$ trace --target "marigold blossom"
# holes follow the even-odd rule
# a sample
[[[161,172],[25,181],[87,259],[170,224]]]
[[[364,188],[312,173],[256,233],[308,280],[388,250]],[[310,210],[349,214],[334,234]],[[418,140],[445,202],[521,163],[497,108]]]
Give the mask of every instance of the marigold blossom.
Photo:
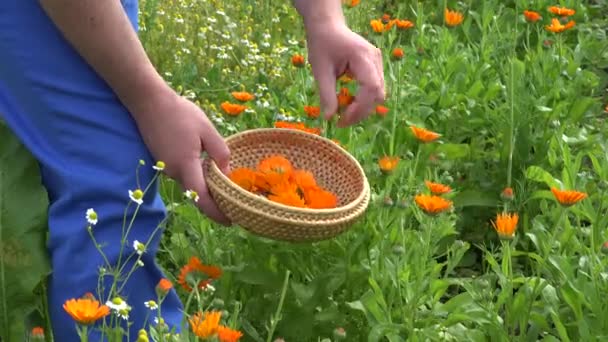
[[[245,91],[238,92],[234,91],[236,92],[232,92],[231,94],[233,97],[235,99],[242,102],[247,102],[252,100],[256,97],[254,95]]]
[[[93,299],[86,299],[82,298],[78,299],[73,298],[66,301],[63,305],[64,310],[70,315],[75,322],[84,325],[89,325],[110,314],[110,307],[103,305],[98,301]]]
[[[452,201],[446,199],[442,197],[433,195],[428,195],[420,194],[415,197],[415,201],[419,208],[429,215],[435,215],[439,214],[448,210],[452,207]]]
[[[579,202],[588,197],[587,193],[577,191],[569,190],[560,190],[552,186],[551,190],[553,194],[556,199],[562,206],[567,207],[571,206]]]
[[[388,108],[385,106],[381,105],[377,105],[375,110],[376,114],[380,116],[385,117],[388,112],[389,112],[389,108]]]
[[[404,53],[403,49],[399,48],[395,48],[394,50],[393,48],[392,55],[393,59],[398,60],[402,59],[404,57]]]
[[[570,21],[564,25],[556,18],[552,18],[551,23],[550,25],[546,25],[545,28],[547,30],[554,33],[561,33],[575,26],[575,21]]]
[[[459,25],[463,22],[463,14],[457,11],[453,11],[446,8],[444,12],[444,18],[447,25],[453,27]]]
[[[190,285],[191,279],[199,281],[197,285],[198,289],[205,289],[213,280],[217,279],[222,275],[222,271],[219,267],[203,264],[198,257],[192,256],[187,264],[181,268],[178,278],[178,282],[186,291],[191,292],[192,288]]]
[[[38,327],[34,327],[31,331],[31,334],[34,339],[40,339],[44,338],[44,328],[39,326],[36,326]]]
[[[450,186],[438,183],[430,182],[432,181],[425,180],[425,184],[431,193],[435,195],[440,195],[450,193],[452,190]]]
[[[237,116],[239,115],[248,108],[248,107],[244,105],[231,103],[227,101],[224,101],[220,106],[225,113],[232,116]]]
[[[217,311],[212,311],[210,312],[206,312],[203,314],[199,312],[195,314],[189,318],[189,322],[191,326],[192,332],[198,337],[202,339],[206,339],[210,338],[214,336],[218,333],[219,324],[221,317],[221,312]]]
[[[305,63],[305,61],[304,56],[303,56],[299,54],[296,54],[292,56],[291,61],[292,65],[296,67],[303,67]]]
[[[306,105],[305,107],[304,105],[304,111],[308,117],[314,119],[319,117],[320,113],[320,107],[318,106],[310,106]]]
[[[400,158],[395,156],[393,157],[389,156],[385,156],[381,158],[380,158],[378,162],[378,165],[380,169],[383,173],[389,173],[393,171],[397,166],[399,162]]]
[[[415,26],[414,23],[409,20],[399,20],[399,19],[395,22],[397,29],[402,30],[406,30],[411,28]]]
[[[370,21],[370,25],[373,31],[377,33],[381,33],[384,32],[385,28],[385,25],[381,22],[383,21],[376,19],[374,19]]]
[[[422,142],[427,143],[434,141],[440,137],[441,135],[438,133],[428,130],[424,128],[420,128],[415,126],[410,126],[410,128],[417,139]]]
[[[542,17],[539,13],[534,11],[525,10],[524,9],[523,14],[525,18],[528,22],[536,22],[542,19]]]
[[[173,288],[173,285],[171,281],[165,278],[161,278],[158,283],[156,287],[159,292],[163,294],[165,294]]]
[[[554,6],[550,6],[548,9],[552,14],[561,16],[563,17],[572,16],[577,12],[573,9],[571,9],[564,7]]]
[[[240,331],[232,329],[228,327],[219,325],[217,332],[218,338],[220,342],[237,342],[243,335]]]
[[[510,214],[506,213],[501,213],[497,215],[496,220],[491,223],[501,239],[512,239],[514,236],[516,230],[519,217],[517,213]]]

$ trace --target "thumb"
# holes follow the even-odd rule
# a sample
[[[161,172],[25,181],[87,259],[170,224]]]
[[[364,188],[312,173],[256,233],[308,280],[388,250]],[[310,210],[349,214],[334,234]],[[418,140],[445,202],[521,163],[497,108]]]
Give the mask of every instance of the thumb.
[[[203,148],[207,153],[212,160],[216,163],[218,167],[224,174],[228,175],[230,172],[230,162],[231,152],[224,139],[219,133],[216,129],[212,128],[203,133],[202,140]]]
[[[184,163],[180,173],[182,186],[187,190],[191,190],[196,192],[198,196],[198,200],[194,203],[207,217],[223,225],[229,225],[230,221],[217,206],[210,194],[207,186],[201,161],[197,158],[193,158]]]
[[[313,68],[313,73],[318,84],[320,96],[320,101],[322,110],[326,119],[330,119],[335,114],[337,110],[336,81],[335,73],[333,68],[330,64],[322,63]]]

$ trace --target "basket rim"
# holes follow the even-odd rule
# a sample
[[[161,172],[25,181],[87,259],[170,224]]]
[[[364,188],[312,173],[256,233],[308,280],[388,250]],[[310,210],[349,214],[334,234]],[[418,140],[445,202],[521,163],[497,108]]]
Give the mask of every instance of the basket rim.
[[[236,133],[225,138],[226,143],[238,138],[249,135],[261,133],[267,133],[280,131],[286,134],[300,135],[327,142],[332,144],[341,153],[355,166],[361,177],[363,184],[362,190],[355,199],[340,207],[324,209],[298,208],[271,201],[265,198],[261,198],[243,189],[230,180],[218,167],[214,160],[208,158],[210,171],[218,175],[223,182],[228,185],[240,194],[256,202],[263,202],[264,205],[291,212],[305,214],[337,214],[346,211],[350,211],[359,205],[365,198],[369,188],[368,180],[363,169],[358,161],[346,150],[329,139],[322,136],[298,130],[283,128],[257,128],[243,131]]]

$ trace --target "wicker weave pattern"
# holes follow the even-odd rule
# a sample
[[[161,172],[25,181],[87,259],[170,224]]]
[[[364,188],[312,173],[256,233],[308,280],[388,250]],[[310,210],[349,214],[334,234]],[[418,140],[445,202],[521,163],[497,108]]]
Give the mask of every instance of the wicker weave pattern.
[[[261,159],[274,155],[281,154],[290,160],[294,167],[311,171],[320,185],[337,194],[339,199],[339,208],[318,210],[297,208],[286,206],[248,192],[239,187],[222,174],[214,163],[206,161],[207,180],[211,194],[220,207],[232,221],[253,233],[276,240],[291,241],[314,241],[332,238],[348,229],[365,211],[369,203],[370,194],[369,185],[362,169],[356,160],[344,150],[330,140],[308,133],[287,129],[277,129],[272,128],[245,131],[228,137],[226,141],[231,151],[231,168],[244,167],[255,168]]]

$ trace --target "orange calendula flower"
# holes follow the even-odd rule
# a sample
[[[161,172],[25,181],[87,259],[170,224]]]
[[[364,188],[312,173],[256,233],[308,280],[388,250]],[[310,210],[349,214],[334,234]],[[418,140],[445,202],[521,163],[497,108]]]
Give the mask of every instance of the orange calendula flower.
[[[414,23],[409,20],[401,20],[397,19],[395,23],[397,27],[397,29],[402,30],[406,30],[411,28],[415,26]]]
[[[560,190],[554,187],[550,189],[556,199],[562,206],[567,207],[571,206],[579,202],[588,197],[587,193],[577,191],[569,190]]]
[[[374,19],[370,21],[370,25],[374,32],[379,33],[385,32],[384,31],[385,29],[385,25],[381,22],[383,21],[376,19]]]
[[[225,101],[220,105],[222,109],[225,113],[229,115],[236,116],[240,114],[245,110],[247,109],[247,107],[243,105],[239,104],[235,104]]]
[[[571,9],[564,7],[554,6],[550,6],[548,9],[552,14],[562,16],[562,17],[571,16],[575,14],[577,12],[573,9]]]
[[[282,128],[298,130],[317,135],[320,135],[322,129],[318,128],[308,127],[303,123],[299,122],[294,122],[278,121],[274,123],[274,127],[277,128]]]
[[[375,110],[377,115],[384,117],[386,116],[390,109],[382,105],[377,105]]]
[[[35,339],[40,339],[44,338],[44,328],[37,326],[38,327],[34,327],[31,331],[31,336]]]
[[[415,201],[418,206],[429,215],[436,215],[446,211],[451,208],[453,202],[442,197],[433,195],[426,195],[422,194],[415,197]]]
[[[252,94],[244,91],[240,92],[232,92],[231,95],[237,100],[243,102],[247,102],[252,100],[256,97]]]
[[[220,342],[237,342],[243,335],[240,331],[231,329],[231,328],[224,326],[219,326],[217,331],[217,335]]]
[[[319,117],[320,113],[320,107],[316,106],[304,106],[304,111],[308,117],[314,119]]]
[[[395,27],[396,21],[397,20],[390,20],[385,24],[384,31],[389,31],[394,25]]]
[[[93,299],[81,299],[68,299],[63,305],[64,310],[72,317],[75,322],[84,325],[89,325],[110,314],[110,307],[103,305],[98,301]]]
[[[421,128],[414,126],[410,126],[411,129],[413,133],[418,140],[422,142],[427,143],[434,141],[440,137],[441,135],[435,132],[422,128]]]
[[[554,33],[561,33],[575,26],[575,21],[570,21],[564,25],[558,20],[558,19],[554,18],[551,21],[551,25],[547,25],[545,26],[546,30],[547,30]]]
[[[517,213],[510,214],[506,213],[501,213],[497,215],[496,220],[491,223],[501,239],[513,239],[517,226],[519,217]]]
[[[525,10],[524,9],[523,14],[525,18],[528,22],[536,22],[542,19],[542,17],[539,13],[534,11]]]
[[[380,170],[384,173],[389,173],[393,171],[397,166],[400,159],[397,157],[383,156],[378,162],[378,163]]]
[[[258,170],[264,173],[274,173],[285,174],[289,176],[293,171],[293,166],[290,161],[286,158],[282,156],[278,155],[274,155],[263,159],[258,164]]]
[[[393,48],[392,55],[393,59],[398,60],[402,59],[404,57],[404,53],[403,49],[399,48],[395,48],[394,50]]]
[[[339,94],[337,96],[338,102],[340,107],[345,107],[351,104],[354,100],[354,96],[351,95],[349,89],[343,86],[340,90]]]
[[[342,0],[342,3],[352,8],[356,6],[360,3],[360,0]]]
[[[452,27],[460,25],[463,21],[463,14],[457,11],[453,11],[446,8],[444,12],[444,16],[445,22],[447,25]]]
[[[221,312],[217,311],[213,311],[209,312],[205,312],[203,315],[199,312],[195,314],[189,318],[189,322],[191,326],[192,332],[198,337],[202,339],[207,339],[214,336],[218,333],[220,318],[221,320]]]
[[[303,56],[299,54],[296,54],[292,56],[291,61],[293,66],[298,67],[303,67],[305,63],[305,61],[304,56]]]
[[[328,209],[337,207],[338,200],[337,196],[331,192],[320,188],[309,188],[304,190],[304,197],[308,207],[314,209]]]
[[[172,289],[173,287],[173,285],[171,281],[165,278],[161,278],[157,285],[158,292],[159,291],[162,293],[166,293]]]
[[[229,179],[238,185],[242,188],[247,191],[256,192],[258,189],[260,182],[258,173],[248,168],[237,168],[232,170],[229,176]]]
[[[448,193],[452,190],[450,186],[438,183],[430,182],[432,181],[425,180],[425,184],[432,194],[436,195],[440,195]]]
[[[179,277],[178,278],[178,283],[188,292],[192,291],[190,284],[194,280],[199,280],[197,287],[200,289],[204,289],[210,284],[212,280],[218,279],[222,275],[222,270],[216,266],[204,265],[199,258],[192,256],[187,264],[181,268]]]
[[[311,172],[303,170],[294,170],[291,174],[290,181],[296,185],[300,190],[305,191],[305,190],[317,188],[318,186],[315,179],[313,174]]]
[[[269,200],[289,206],[297,207],[302,208],[306,207],[306,203],[300,194],[297,185],[289,182],[281,182],[283,183],[276,184],[271,187],[268,197]]]
[[[501,193],[501,198],[504,200],[509,201],[513,199],[514,197],[513,189],[510,187],[506,187]]]

